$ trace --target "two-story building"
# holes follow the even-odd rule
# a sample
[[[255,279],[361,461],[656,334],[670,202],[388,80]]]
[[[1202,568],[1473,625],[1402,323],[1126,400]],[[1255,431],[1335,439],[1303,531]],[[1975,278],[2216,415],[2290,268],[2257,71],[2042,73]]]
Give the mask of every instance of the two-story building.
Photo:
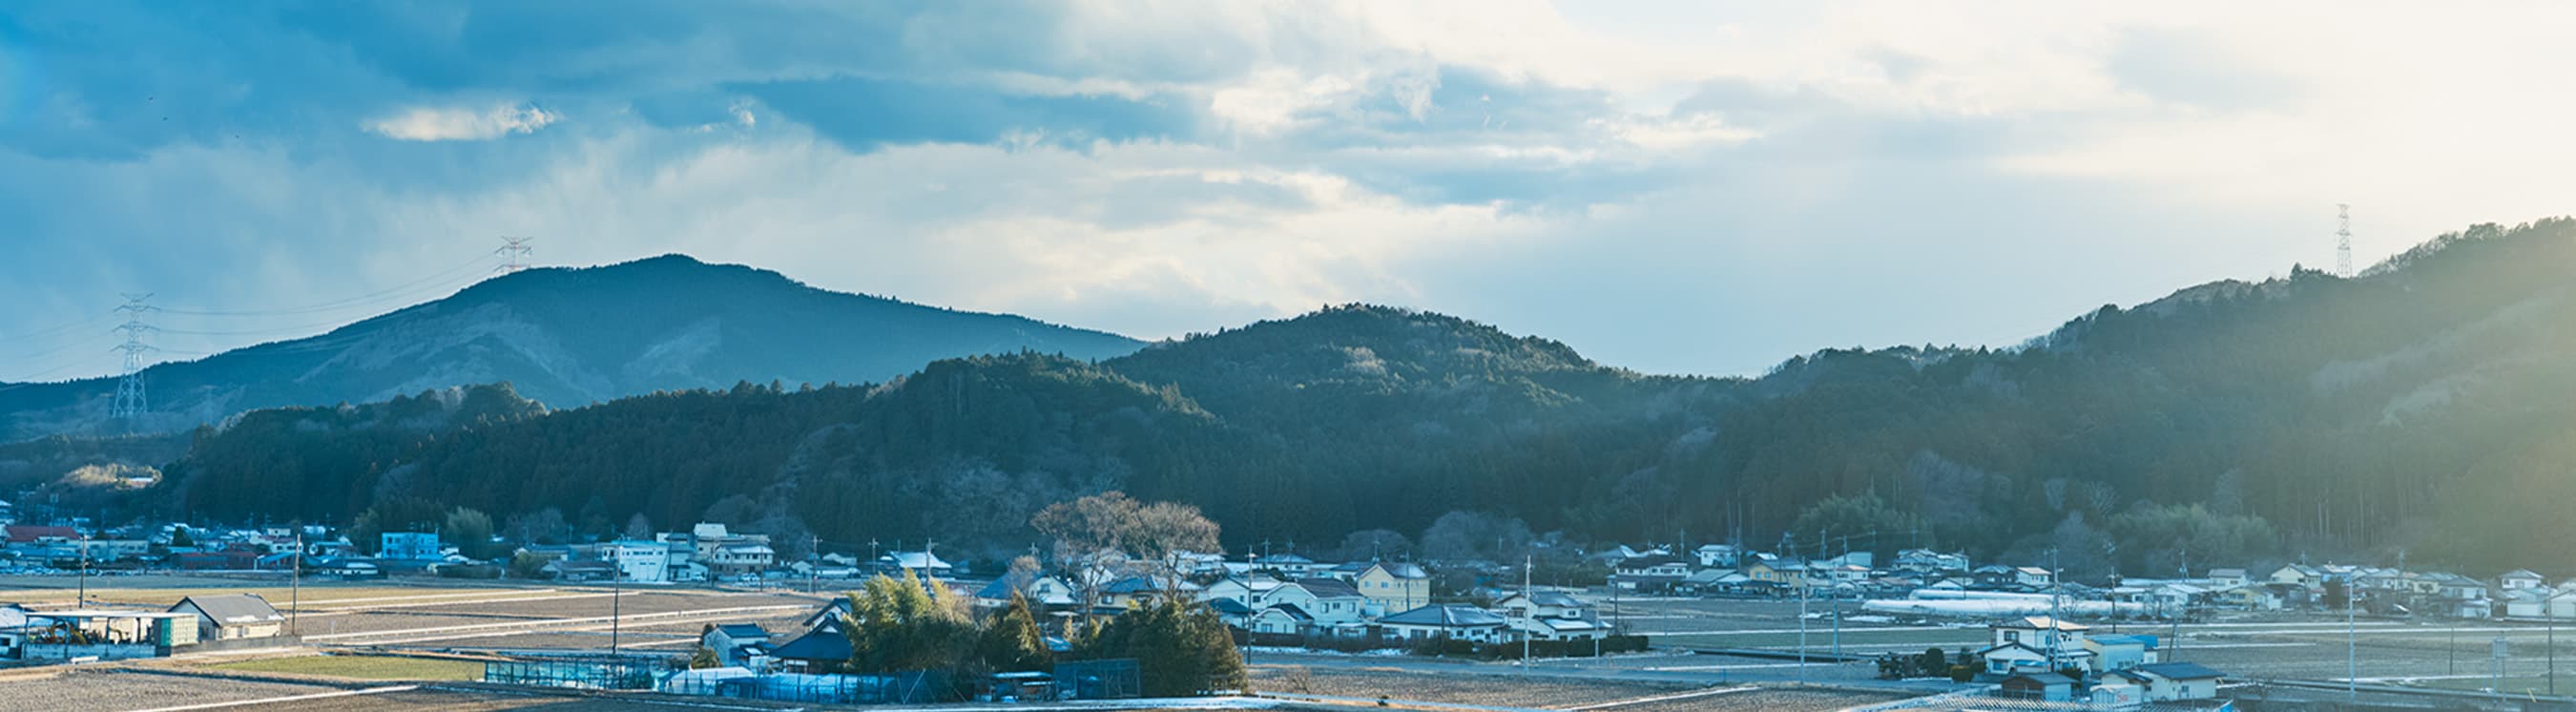
[[[2095,653],[2085,645],[2089,627],[2045,616],[2030,616],[1991,626],[1991,646],[1977,652],[1987,661],[1987,674],[2002,676],[2024,673],[2045,673],[2072,667],[2087,671],[2093,670]]]
[[[1430,575],[1420,565],[1404,562],[1373,562],[1353,579],[1356,589],[1367,599],[1372,615],[1384,615],[1388,612],[1410,611],[1430,604]]]

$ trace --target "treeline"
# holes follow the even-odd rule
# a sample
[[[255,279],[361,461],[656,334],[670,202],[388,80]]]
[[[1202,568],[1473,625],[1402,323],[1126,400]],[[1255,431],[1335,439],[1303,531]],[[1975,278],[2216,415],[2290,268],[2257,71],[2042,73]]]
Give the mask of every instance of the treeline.
[[[2355,280],[2302,269],[2268,282],[2208,284],[2135,309],[2103,308],[2021,348],[1834,350],[1792,359],[1756,380],[1646,376],[1593,364],[1562,345],[1440,315],[1358,305],[1186,339],[1097,363],[1026,354],[942,361],[888,385],[810,389],[757,386],[651,395],[553,414],[507,413],[432,431],[382,432],[362,418],[309,410],[257,415],[202,435],[168,483],[197,514],[350,518],[388,497],[412,497],[514,517],[549,510],[582,530],[617,528],[639,514],[667,529],[704,517],[720,502],[733,517],[795,518],[830,546],[938,538],[944,551],[1019,552],[1034,542],[1027,515],[1048,503],[1111,489],[1202,506],[1238,552],[1265,541],[1315,551],[1364,529],[1422,532],[1449,512],[1476,512],[1593,541],[1736,541],[1809,553],[1924,546],[2020,558],[2055,550],[2070,569],[2146,573],[2297,558],[2413,556],[2489,573],[2516,566],[2576,574],[2576,553],[2557,545],[2576,525],[2551,506],[2576,498],[2576,364],[2575,229],[2555,219],[2510,229],[2481,225]]]

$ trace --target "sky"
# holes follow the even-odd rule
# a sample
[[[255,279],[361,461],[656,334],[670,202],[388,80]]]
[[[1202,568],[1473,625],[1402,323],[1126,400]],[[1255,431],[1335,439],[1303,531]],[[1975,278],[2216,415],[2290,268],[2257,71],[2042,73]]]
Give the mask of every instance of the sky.
[[[531,236],[537,265],[598,265],[674,252],[773,269],[817,286],[1165,339],[1360,301],[1434,310],[1563,341],[1603,363],[1654,373],[1751,374],[1815,349],[1907,345],[2012,346],[2104,304],[2137,304],[2193,284],[2333,265],[2335,204],[2352,203],[2355,261],[2363,265],[2465,225],[2566,215],[2576,190],[2563,38],[2576,7],[2564,4],[1605,2],[403,2],[19,3],[0,6],[0,382],[114,373],[121,293],[152,293],[155,358],[175,359],[306,334],[451,292],[496,267],[502,235]]]

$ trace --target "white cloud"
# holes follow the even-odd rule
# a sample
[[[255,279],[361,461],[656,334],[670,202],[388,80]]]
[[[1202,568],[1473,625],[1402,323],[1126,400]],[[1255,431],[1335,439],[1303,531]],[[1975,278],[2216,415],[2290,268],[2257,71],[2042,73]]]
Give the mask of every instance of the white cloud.
[[[561,120],[561,116],[538,107],[504,104],[485,109],[417,107],[405,110],[389,117],[366,123],[366,129],[394,139],[409,141],[489,140],[512,134],[528,134]],[[740,113],[743,124],[749,125],[748,113]]]

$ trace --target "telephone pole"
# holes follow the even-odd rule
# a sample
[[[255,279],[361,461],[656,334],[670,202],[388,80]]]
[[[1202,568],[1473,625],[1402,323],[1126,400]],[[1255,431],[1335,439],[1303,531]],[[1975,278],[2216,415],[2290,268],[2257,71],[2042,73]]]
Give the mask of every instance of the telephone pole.
[[[301,563],[304,553],[304,547],[302,533],[302,525],[299,524],[295,535],[291,574],[290,595],[290,613],[288,619],[288,634],[292,636],[297,634],[297,621],[300,617],[300,583]]]
[[[142,336],[160,330],[145,321],[146,317],[159,309],[148,304],[151,293],[125,293],[126,303],[113,310],[126,316],[126,321],[112,329],[124,334],[127,340],[111,349],[123,353],[122,376],[110,407],[110,417],[129,422],[148,411],[148,400],[141,374],[144,354],[158,349],[142,342]]]

